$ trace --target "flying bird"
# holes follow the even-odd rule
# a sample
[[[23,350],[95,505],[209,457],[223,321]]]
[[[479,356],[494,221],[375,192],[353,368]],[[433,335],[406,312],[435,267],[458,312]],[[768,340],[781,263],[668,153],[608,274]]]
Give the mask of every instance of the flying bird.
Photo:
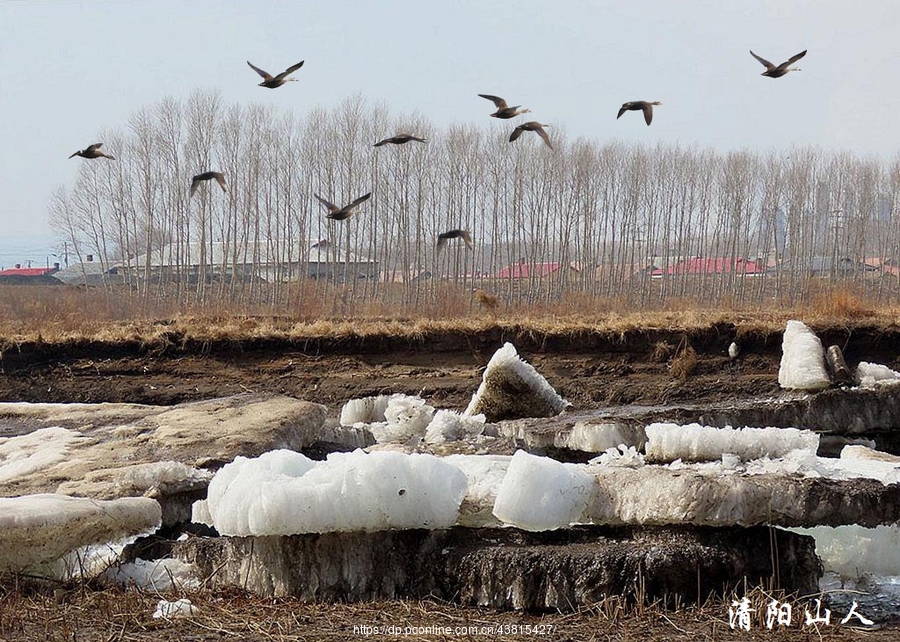
[[[648,126],[651,124],[653,116],[653,105],[661,105],[662,103],[658,101],[653,102],[643,101],[631,101],[623,104],[618,111],[617,119],[621,117],[626,111],[633,111],[642,110],[643,112],[645,121]]]
[[[408,134],[400,134],[398,135],[384,139],[374,144],[374,147],[379,147],[389,143],[399,145],[404,144],[411,141],[415,141],[425,143],[427,139]]]
[[[520,106],[509,107],[503,98],[497,96],[482,94],[478,94],[479,96],[492,101],[496,105],[497,111],[491,114],[492,117],[503,119],[509,119],[521,114],[530,113],[529,109],[518,110]]]
[[[317,195],[314,194],[315,198],[321,202],[330,211],[325,217],[335,220],[343,220],[348,218],[353,213],[352,210],[372,196],[370,192],[358,198],[351,203],[343,207],[339,207]]]
[[[99,149],[104,143],[97,143],[88,146],[86,149],[77,151],[70,156],[70,160],[73,156],[78,156],[89,159],[94,159],[99,157],[103,157],[108,159],[115,160],[115,157],[110,155],[105,154]]]
[[[192,197],[197,189],[200,183],[208,180],[215,179],[218,183],[224,192],[227,192],[224,174],[223,172],[208,171],[194,176],[192,178],[190,190],[190,197]]]
[[[766,67],[766,71],[761,73],[761,75],[773,78],[777,78],[785,75],[790,71],[799,71],[799,68],[790,68],[789,66],[806,55],[807,50],[802,51],[779,65],[774,65],[767,60],[757,55],[750,50],[751,55],[762,64]]]
[[[535,121],[530,121],[521,124],[514,129],[509,138],[509,142],[513,142],[525,131],[535,131],[552,150],[553,147],[546,132],[543,128],[545,127],[549,127],[549,125],[540,123]]]
[[[272,89],[277,88],[289,81],[296,81],[296,78],[288,78],[286,77],[304,65],[304,60],[290,67],[283,72],[273,77],[271,74],[255,66],[247,60],[247,64],[259,74],[265,80],[258,85]]]
[[[436,249],[439,254],[444,248],[449,240],[457,238],[461,238],[470,250],[474,249],[473,243],[470,235],[467,230],[455,229],[439,234]]]

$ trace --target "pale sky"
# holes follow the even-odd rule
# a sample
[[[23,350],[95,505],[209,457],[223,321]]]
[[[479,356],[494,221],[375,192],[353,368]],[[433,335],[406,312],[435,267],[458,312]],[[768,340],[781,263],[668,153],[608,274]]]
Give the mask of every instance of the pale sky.
[[[42,266],[56,249],[47,214],[51,194],[60,185],[72,186],[81,159],[66,157],[96,141],[103,129],[124,129],[132,113],[167,96],[183,101],[196,89],[218,91],[226,104],[268,103],[301,117],[314,106],[332,108],[356,93],[372,104],[385,104],[393,115],[421,113],[437,127],[458,122],[491,125],[493,105],[476,94],[497,94],[532,110],[531,116],[575,138],[690,145],[720,149],[783,150],[808,145],[889,159],[898,151],[900,120],[894,112],[900,101],[899,1],[893,0],[780,0],[677,2],[670,0],[613,1],[462,0],[347,1],[0,0],[0,195],[0,267],[30,260]],[[260,79],[246,64],[246,59],[274,74],[303,59],[306,65],[293,75],[300,81],[272,90],[256,86]],[[810,53],[796,64],[803,70],[774,80],[759,75],[765,69],[749,55],[749,49],[777,64],[806,48]],[[622,102],[639,99],[662,101],[649,128],[637,112],[615,117]]]

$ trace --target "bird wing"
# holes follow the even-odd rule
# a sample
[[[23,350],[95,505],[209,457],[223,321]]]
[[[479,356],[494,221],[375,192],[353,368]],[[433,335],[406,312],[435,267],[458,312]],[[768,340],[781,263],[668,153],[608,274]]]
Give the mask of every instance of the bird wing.
[[[330,202],[315,194],[314,193],[314,197],[318,200],[332,213],[340,211],[340,209],[334,204]]]
[[[393,138],[387,138],[375,143],[373,146],[376,147],[382,146],[388,143],[392,142]]]
[[[645,121],[648,126],[651,124],[653,116],[653,109],[651,104],[647,103],[642,105],[642,109]]]
[[[766,70],[771,70],[775,68],[773,64],[767,60],[757,55],[750,50],[751,55],[762,64],[768,69]]]
[[[224,173],[219,173],[213,174],[216,180],[224,192],[227,192]]]
[[[348,212],[355,208],[363,202],[370,198],[371,192],[358,198],[348,205],[343,208],[342,207],[342,211]]]
[[[540,136],[549,148],[554,149],[550,141],[549,136],[545,130],[538,124],[533,130]]]
[[[96,143],[88,146],[88,147],[85,151],[88,153],[98,150],[101,146],[102,148],[103,143]]]
[[[189,197],[193,196],[202,179],[195,175],[192,179]]]
[[[517,126],[511,134],[509,138],[509,142],[513,142],[514,141],[521,135],[524,130],[525,129],[521,126]]]
[[[624,103],[620,108],[617,115],[617,119],[621,117],[627,110],[628,112],[628,107],[630,103]]]
[[[471,236],[467,230],[461,230],[461,237],[465,243],[467,247],[471,250],[475,249],[474,248]]]
[[[447,237],[443,234],[439,234],[436,246],[436,252],[439,253],[444,249],[447,243]]]
[[[283,79],[287,76],[295,71],[301,67],[302,67],[305,61],[301,61],[301,62],[294,65],[290,67],[283,72],[279,74],[275,77],[276,80]]]
[[[505,109],[507,108],[507,102],[502,98],[497,96],[482,94],[478,94],[479,96],[492,101],[494,103],[498,110]]]
[[[805,56],[807,52],[807,50],[805,50],[800,53],[797,54],[784,63],[785,66],[792,64]]]
[[[268,81],[274,78],[267,72],[255,66],[247,60],[247,64],[261,76],[264,80]]]

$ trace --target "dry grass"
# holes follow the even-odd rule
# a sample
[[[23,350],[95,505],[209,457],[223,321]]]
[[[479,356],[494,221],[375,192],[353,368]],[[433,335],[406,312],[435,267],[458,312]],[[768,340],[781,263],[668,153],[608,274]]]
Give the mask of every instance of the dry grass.
[[[804,609],[811,606],[811,600],[791,600],[793,615],[792,626],[765,628],[765,612],[774,595],[755,589],[748,594],[752,611],[750,631],[730,628],[728,611],[731,601],[711,601],[701,606],[662,608],[659,603],[637,604],[612,596],[577,612],[535,614],[459,606],[436,600],[400,600],[347,604],[308,603],[292,598],[259,598],[233,590],[187,594],[198,610],[194,617],[169,620],[151,618],[159,598],[174,600],[186,595],[161,595],[135,589],[92,589],[81,586],[65,592],[34,584],[14,586],[0,584],[0,639],[11,642],[30,640],[156,640],[184,642],[188,640],[233,639],[284,642],[302,640],[342,640],[372,637],[387,639],[430,640],[544,639],[549,640],[770,640],[868,640],[879,642],[896,639],[899,630],[891,627],[875,631],[862,631],[838,624],[839,616],[829,625],[807,626],[802,623]],[[363,627],[379,627],[388,634],[377,634]],[[512,627],[531,627],[531,632],[513,632]]]
[[[676,355],[669,364],[669,370],[673,377],[681,382],[685,382],[695,369],[699,361],[696,351],[690,344],[683,343]]]
[[[352,338],[389,335],[417,339],[431,332],[473,332],[499,327],[541,335],[578,335],[600,333],[622,336],[633,330],[686,332],[716,324],[735,324],[739,339],[782,331],[786,320],[797,317],[815,326],[865,324],[886,329],[897,327],[898,308],[874,308],[851,292],[832,290],[816,299],[816,303],[800,309],[714,308],[682,301],[677,309],[671,301],[665,309],[649,309],[636,303],[627,308],[622,301],[574,296],[566,300],[543,304],[505,305],[487,316],[479,311],[471,290],[442,283],[433,302],[400,303],[402,292],[391,292],[376,300],[366,299],[352,303],[345,288],[299,285],[286,302],[274,305],[177,304],[169,299],[143,303],[130,294],[62,287],[22,286],[0,286],[0,349],[29,341],[61,342],[86,339],[111,342],[137,341],[150,345],[170,340],[173,335],[197,341],[242,340],[256,338],[314,339],[323,337]]]
[[[866,301],[864,295],[847,286],[837,287],[818,288],[810,298],[810,304],[806,306],[808,315],[814,317],[820,317],[826,319],[836,319],[849,320],[866,319],[878,316],[877,307]]]

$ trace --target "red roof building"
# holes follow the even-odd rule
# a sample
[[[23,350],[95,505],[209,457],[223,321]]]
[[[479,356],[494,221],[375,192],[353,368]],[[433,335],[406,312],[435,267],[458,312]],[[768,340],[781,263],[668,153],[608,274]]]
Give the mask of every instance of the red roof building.
[[[529,263],[522,261],[503,267],[499,272],[494,275],[494,278],[507,279],[519,279],[542,278],[559,271],[565,265],[558,262]],[[579,268],[574,264],[569,264],[569,268],[579,272]]]
[[[4,277],[13,276],[36,277],[51,274],[59,270],[58,268],[52,267],[48,268],[44,267],[39,267],[25,268],[18,267],[2,270],[0,270],[0,276]]]
[[[657,268],[651,271],[651,276],[677,275],[693,275],[737,273],[751,275],[761,275],[766,273],[766,265],[761,262],[739,258],[735,259],[727,258],[709,258],[693,257],[671,265],[665,268]]]

